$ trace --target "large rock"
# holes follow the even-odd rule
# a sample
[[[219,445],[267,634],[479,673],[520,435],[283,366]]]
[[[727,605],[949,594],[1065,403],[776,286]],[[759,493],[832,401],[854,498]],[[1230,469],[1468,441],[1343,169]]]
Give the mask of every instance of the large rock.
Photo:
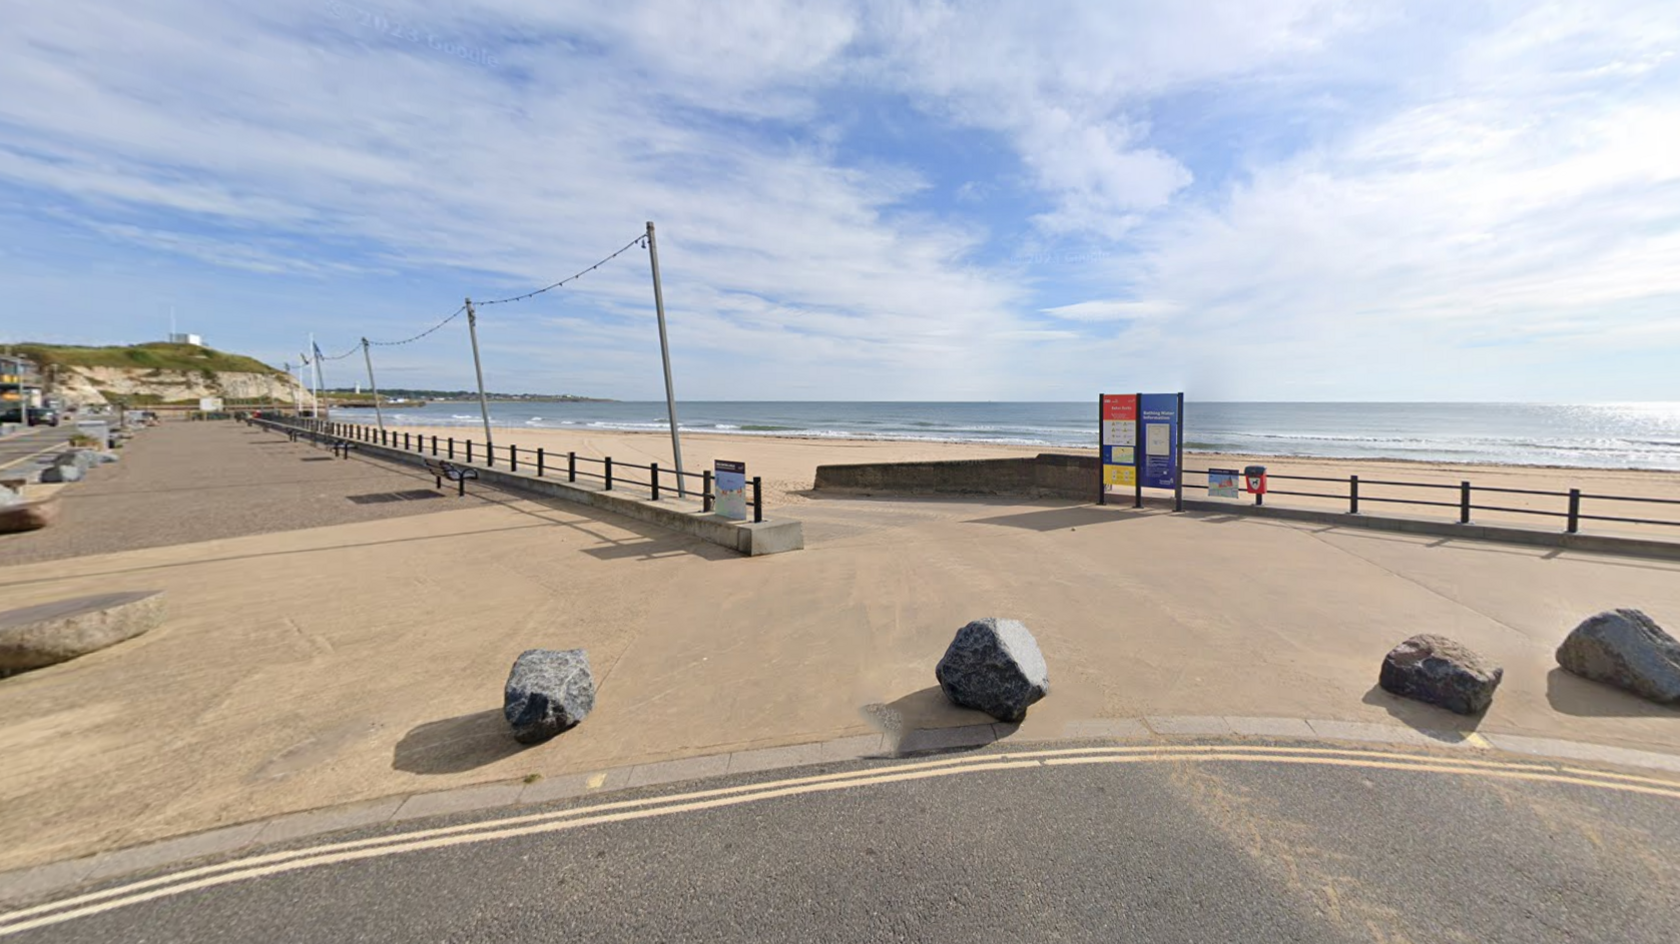
[[[57,495],[37,501],[0,502],[0,534],[24,532],[43,528],[55,521],[59,511],[59,501]]]
[[[162,591],[140,591],[101,594],[64,600],[0,613],[0,673],[37,668],[62,662],[140,635],[161,624],[165,613]]]
[[[1441,707],[1462,714],[1475,714],[1487,710],[1504,671],[1456,641],[1439,635],[1421,634],[1405,640],[1388,653],[1381,665],[1379,685],[1390,693]]]
[[[40,474],[40,482],[45,483],[68,483],[81,481],[85,475],[85,469],[72,463],[73,464],[53,465],[42,470]]]
[[[1638,609],[1617,609],[1592,616],[1577,626],[1561,644],[1556,654],[1559,665],[1573,674],[1612,685],[1662,704],[1680,707],[1680,644],[1645,614]]]
[[[1043,698],[1049,691],[1047,665],[1036,641],[1026,626],[1016,620],[987,618],[970,622],[959,630],[936,668],[936,678],[948,698],[955,704],[984,712],[1001,721],[1016,723],[1024,718],[1028,707]]]
[[[52,459],[52,465],[56,467],[74,466],[85,472],[96,463],[96,452],[86,448],[74,448],[59,454]]]
[[[530,744],[542,742],[582,721],[592,710],[595,698],[595,686],[585,650],[575,649],[562,651],[534,649],[525,652],[515,661],[505,686],[504,697],[504,715],[519,743]]]

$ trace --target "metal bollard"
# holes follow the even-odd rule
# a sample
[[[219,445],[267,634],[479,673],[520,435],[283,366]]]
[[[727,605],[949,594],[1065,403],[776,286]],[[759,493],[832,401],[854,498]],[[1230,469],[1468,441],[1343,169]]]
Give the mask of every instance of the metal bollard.
[[[438,453],[438,444],[436,435],[434,434],[430,436],[431,442],[431,455],[435,457]]]
[[[453,437],[447,437],[447,458],[453,460],[455,456],[454,447],[454,442]]]
[[[465,461],[470,464],[473,460],[473,443],[470,439],[466,441],[466,446]]]
[[[517,472],[518,468],[517,446],[510,444],[509,448],[510,464],[510,471]]]

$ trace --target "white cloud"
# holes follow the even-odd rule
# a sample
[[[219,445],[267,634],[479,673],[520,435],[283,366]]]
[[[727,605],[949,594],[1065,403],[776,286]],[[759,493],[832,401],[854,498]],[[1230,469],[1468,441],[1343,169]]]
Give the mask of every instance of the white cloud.
[[[250,9],[198,0],[160,0],[138,7],[68,0],[13,8],[0,51],[0,210],[36,225],[72,218],[87,238],[174,255],[191,271],[103,257],[69,236],[44,270],[39,250],[5,255],[0,275],[68,311],[101,312],[117,300],[205,292],[241,312],[228,331],[285,330],[396,337],[446,312],[463,294],[508,294],[589,264],[657,220],[678,362],[689,396],[1072,397],[1119,371],[1154,372],[1152,386],[1203,383],[1263,397],[1283,375],[1335,394],[1535,390],[1578,348],[1606,356],[1666,343],[1680,284],[1678,24],[1670,4],[1630,2],[1612,10],[1551,4],[1512,14],[1425,5],[901,2],[543,4],[305,1]],[[635,252],[533,303],[486,310],[484,326],[511,372],[552,370],[568,389],[628,397],[658,392],[650,330],[646,259]],[[974,131],[997,141],[1020,163],[993,176],[920,163],[914,149],[866,154],[826,107],[849,96],[904,96],[934,130]],[[458,371],[458,351],[441,347],[392,351],[393,364]],[[1292,138],[1288,146],[1244,150],[1252,127]],[[990,266],[1001,243],[1033,248]],[[1192,174],[1206,163],[1229,168],[1225,177]]]
[[[1042,309],[1043,313],[1062,320],[1090,322],[1117,321],[1129,321],[1162,317],[1179,312],[1179,306],[1171,302],[1160,300],[1144,301],[1115,299],[1111,300],[1094,300]]]

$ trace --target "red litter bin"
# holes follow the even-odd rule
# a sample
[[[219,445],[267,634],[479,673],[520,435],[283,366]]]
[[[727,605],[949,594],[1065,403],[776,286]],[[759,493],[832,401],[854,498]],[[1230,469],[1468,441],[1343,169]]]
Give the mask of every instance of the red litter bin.
[[[1267,471],[1264,465],[1247,465],[1244,470],[1246,489],[1249,493],[1256,496],[1256,504],[1261,504],[1267,488]]]

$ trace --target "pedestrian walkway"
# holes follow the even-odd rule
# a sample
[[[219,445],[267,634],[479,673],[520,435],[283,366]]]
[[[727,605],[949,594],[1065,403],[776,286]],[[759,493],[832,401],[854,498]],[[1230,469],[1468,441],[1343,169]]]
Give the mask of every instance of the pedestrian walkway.
[[[418,471],[363,459],[334,460],[326,450],[271,432],[232,422],[174,422],[143,430],[122,450],[120,462],[94,467],[84,481],[61,490],[61,519],[48,529],[0,537],[0,566],[398,517],[481,506],[484,498],[471,492],[463,499],[433,489],[433,480]]]

